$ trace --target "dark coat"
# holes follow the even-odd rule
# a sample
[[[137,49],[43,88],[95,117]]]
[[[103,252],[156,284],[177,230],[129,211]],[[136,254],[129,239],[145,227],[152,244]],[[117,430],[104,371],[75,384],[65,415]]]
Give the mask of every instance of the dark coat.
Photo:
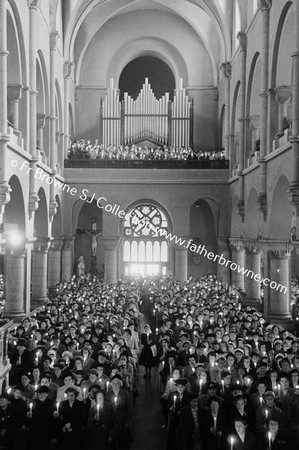
[[[230,435],[230,437],[233,437],[234,439],[233,449],[236,450],[255,450],[256,446],[255,435],[252,433],[247,431],[246,430],[245,435],[244,444],[241,440],[237,432]],[[231,450],[231,445],[229,442],[227,445],[227,450]]]
[[[33,402],[32,415],[32,419],[27,419],[27,426],[29,429],[29,446],[30,450],[48,449],[50,445],[52,439],[57,436],[56,422],[53,416],[54,410],[53,404],[49,398],[42,402],[36,398]]]
[[[0,432],[5,429],[5,433],[4,437],[0,437],[0,447],[4,447],[5,449],[12,450],[15,448],[15,444],[18,434],[20,428],[18,420],[18,414],[16,408],[13,406],[8,404],[7,408],[4,410],[0,407]]]
[[[225,448],[225,437],[227,433],[227,427],[225,417],[223,413],[219,411],[218,413],[216,425],[216,435],[215,435],[209,430],[214,427],[214,422],[213,417],[211,411],[207,408],[205,412],[202,416],[202,420],[203,440],[205,450],[217,450]],[[217,434],[217,433],[221,433],[221,435]]]
[[[99,416],[97,419],[96,408],[94,406],[90,409],[88,421],[88,441],[87,450],[105,450],[109,449],[109,438],[115,438],[116,432],[116,416],[111,405],[105,403],[103,409],[99,412]],[[101,447],[99,447],[99,443],[101,443]]]
[[[198,442],[200,440],[201,436],[200,415],[198,410],[197,413],[198,423],[199,427],[197,431],[195,428],[195,423],[194,419],[190,405],[181,409],[179,416],[179,425],[178,430],[181,442],[184,450],[193,450],[195,438]]]
[[[69,401],[67,399],[61,403],[59,420],[60,424],[60,448],[64,450],[82,450],[82,443],[84,439],[84,435],[83,428],[85,424],[85,418],[84,405],[80,400],[75,400],[71,408]],[[71,423],[71,431],[64,431],[63,433],[63,428],[67,423]]]
[[[151,333],[147,338],[147,333],[142,333],[140,337],[141,344],[143,345],[140,355],[139,360],[139,364],[145,367],[151,367],[155,365],[156,361],[152,353],[151,346],[154,345],[153,336]]]

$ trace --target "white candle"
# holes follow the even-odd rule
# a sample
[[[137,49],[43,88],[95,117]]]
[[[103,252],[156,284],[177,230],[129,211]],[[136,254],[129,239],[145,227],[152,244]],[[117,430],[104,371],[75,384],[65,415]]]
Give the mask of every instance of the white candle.
[[[30,403],[29,406],[30,414],[32,414],[33,404],[34,403]]]
[[[222,390],[224,394],[224,380],[221,380]]]
[[[173,406],[175,407],[176,402],[177,398],[176,394],[175,396],[174,394],[173,401]]]
[[[110,382],[108,380],[106,383],[106,391],[108,392]]]
[[[117,406],[118,398],[119,397],[115,396],[114,399],[115,406]]]
[[[85,401],[86,395],[86,389],[84,386],[83,391],[83,398]]]
[[[202,386],[203,382],[201,378],[199,381],[199,391],[201,394],[202,390]]]
[[[97,420],[99,420],[99,412],[100,406],[98,403],[96,406],[97,416]]]
[[[260,397],[260,405],[261,407],[263,402],[263,398],[261,395]]]
[[[58,401],[56,404],[57,413],[59,414],[59,410],[60,404]]]
[[[230,437],[230,450],[233,450],[234,441],[234,437]]]
[[[265,414],[266,420],[267,420],[269,412],[266,408],[265,413]]]
[[[173,378],[170,378],[170,384],[172,388],[173,382]]]
[[[271,450],[271,440],[272,436],[270,430],[268,433],[269,446],[269,450]]]

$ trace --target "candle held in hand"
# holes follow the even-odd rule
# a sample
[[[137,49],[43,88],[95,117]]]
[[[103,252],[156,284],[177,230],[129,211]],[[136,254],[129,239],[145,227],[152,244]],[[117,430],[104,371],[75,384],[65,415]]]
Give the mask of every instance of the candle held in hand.
[[[31,415],[32,413],[33,407],[33,403],[30,403],[29,406],[29,411]]]

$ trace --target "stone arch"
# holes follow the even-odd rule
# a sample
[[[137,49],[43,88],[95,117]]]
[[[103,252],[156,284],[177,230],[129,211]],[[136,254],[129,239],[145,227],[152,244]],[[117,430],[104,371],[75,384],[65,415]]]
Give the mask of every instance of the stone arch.
[[[244,237],[248,238],[257,239],[258,235],[261,230],[261,225],[260,214],[257,208],[258,195],[256,189],[252,188],[247,198],[246,203],[245,217],[244,230]]]
[[[215,203],[209,199],[201,198],[193,203],[190,209],[190,216],[189,220],[190,224],[190,238],[194,238],[194,243],[198,245],[199,244],[205,247],[207,251],[217,254],[218,244],[217,246],[218,225],[217,220],[215,217],[215,208],[217,207]],[[217,262],[209,259],[204,256],[205,252],[201,254],[197,260],[196,253],[189,251],[188,254],[188,275],[191,275],[195,277],[199,277],[205,273],[217,273]]]
[[[278,180],[273,191],[273,195],[270,209],[269,230],[268,234],[270,238],[275,239],[286,240],[290,240],[290,235],[292,216],[292,210],[290,204],[288,200],[288,194],[289,182],[283,174]]]
[[[17,225],[18,231],[22,236],[24,241],[26,234],[26,218],[25,209],[24,196],[22,186],[19,179],[16,175],[13,175],[8,182],[11,188],[10,198],[10,202],[5,206],[4,221],[3,219],[4,224],[13,224]]]
[[[291,13],[292,1],[287,1],[283,8],[278,22],[276,34],[274,43],[272,59],[271,76],[271,88],[275,88],[279,82],[279,75],[278,71],[281,70],[284,74],[287,73],[289,77],[289,83],[291,80],[291,73],[292,67],[291,60],[289,60],[287,65],[281,66],[283,62],[281,57],[286,57],[290,56],[292,49],[289,44],[285,49],[281,48],[282,44],[283,35],[290,33],[291,38],[289,41],[286,35],[286,42],[292,42],[293,36],[293,27],[287,27],[287,21],[295,16]],[[287,82],[281,83],[286,84]]]
[[[34,222],[34,236],[38,238],[43,237],[41,238],[47,237],[49,236],[48,223],[48,208],[46,196],[44,189],[41,187],[38,192],[39,202],[39,206],[36,212],[35,211]]]
[[[254,154],[255,151],[259,149],[260,131],[260,113],[261,109],[260,104],[261,80],[261,61],[259,52],[256,52],[253,57],[249,73],[247,90],[246,107],[246,116],[249,117],[250,123],[250,128],[249,141],[247,144],[247,153],[244,157],[248,158],[250,154]]]
[[[57,207],[57,211],[55,215],[54,216],[52,226],[52,236],[54,237],[58,237],[62,236],[63,232],[62,221],[62,217],[61,204],[60,199],[58,195],[56,195],[55,198],[55,200],[58,206]]]

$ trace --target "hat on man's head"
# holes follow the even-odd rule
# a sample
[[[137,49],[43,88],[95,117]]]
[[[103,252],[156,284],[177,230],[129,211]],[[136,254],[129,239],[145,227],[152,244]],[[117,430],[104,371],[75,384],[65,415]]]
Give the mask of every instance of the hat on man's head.
[[[17,341],[17,345],[15,346],[20,347],[25,347],[26,349],[27,345],[25,339],[20,339]]]
[[[37,394],[47,393],[48,395],[50,392],[50,390],[48,386],[39,386],[37,390],[36,391]]]
[[[186,386],[188,382],[188,379],[186,378],[180,378],[176,380],[175,379],[174,383],[177,387],[179,385]]]
[[[110,382],[111,380],[111,382],[116,379],[122,381],[122,377],[118,374],[116,374],[111,378]]]
[[[271,397],[275,398],[275,393],[272,391],[266,391],[264,395],[266,399],[266,397]]]

